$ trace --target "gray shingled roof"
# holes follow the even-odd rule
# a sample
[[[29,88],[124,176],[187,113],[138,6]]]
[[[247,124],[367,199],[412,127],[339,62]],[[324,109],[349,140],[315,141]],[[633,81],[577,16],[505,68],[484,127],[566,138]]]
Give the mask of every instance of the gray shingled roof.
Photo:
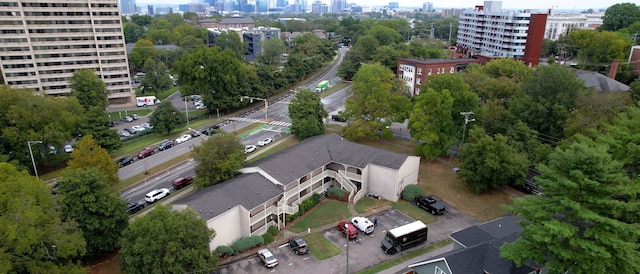
[[[596,91],[603,92],[626,92],[630,90],[630,87],[622,83],[610,78],[605,75],[596,72],[581,70],[575,70],[577,78],[581,80],[585,83],[585,88],[592,88]]]
[[[203,219],[208,220],[240,204],[246,209],[250,210],[268,200],[283,193],[283,188],[270,182],[258,173],[241,174],[234,178],[212,186],[207,187],[174,202],[174,204],[181,205],[187,205],[196,211]]]
[[[437,59],[415,58],[398,58],[400,59],[421,64],[430,64],[451,63],[459,63],[478,62],[478,59],[470,58],[457,58]]]
[[[307,139],[295,145],[280,151],[265,158],[259,160],[246,167],[258,167],[270,175],[283,184],[288,184],[316,169],[322,166],[332,162],[340,163],[357,167],[363,168],[369,164],[373,164],[394,169],[400,168],[409,155],[384,150],[355,143],[345,140],[341,137],[335,134],[326,134]]]
[[[478,244],[490,241],[493,237],[488,233],[477,226],[473,226],[453,233],[449,236],[461,244],[465,247],[471,247]]]

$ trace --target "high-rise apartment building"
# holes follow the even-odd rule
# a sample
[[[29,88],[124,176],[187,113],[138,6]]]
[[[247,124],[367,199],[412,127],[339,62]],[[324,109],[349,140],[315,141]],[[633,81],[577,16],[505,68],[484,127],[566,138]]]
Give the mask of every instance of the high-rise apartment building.
[[[423,10],[427,12],[431,12],[434,11],[433,7],[433,3],[431,2],[424,2],[423,5]]]
[[[136,8],[136,0],[120,0],[120,9],[122,14],[125,15],[130,15],[135,14],[137,13]]]
[[[0,73],[5,84],[15,87],[39,90],[51,95],[65,95],[71,92],[68,81],[75,71],[81,69],[92,69],[105,82],[110,93],[109,98],[111,104],[130,103],[135,95],[132,91],[120,14],[117,0],[3,0],[0,5]]]
[[[342,13],[347,7],[346,0],[332,0],[331,3],[331,11],[334,13]]]
[[[312,3],[312,8],[311,12],[314,13],[318,14],[319,13],[328,13],[328,5],[327,5],[321,1],[316,1]]]
[[[511,11],[502,11],[502,1],[485,1],[483,6],[477,6],[473,9],[465,10],[460,16],[458,29],[457,40],[458,51],[469,56],[478,55],[490,58],[510,58],[523,60],[528,65],[538,65],[545,29],[547,13],[539,13],[526,10],[517,12]]]

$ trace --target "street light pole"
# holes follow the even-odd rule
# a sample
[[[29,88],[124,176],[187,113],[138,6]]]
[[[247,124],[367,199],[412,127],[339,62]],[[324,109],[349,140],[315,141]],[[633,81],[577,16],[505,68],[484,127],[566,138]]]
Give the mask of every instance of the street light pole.
[[[35,161],[32,150],[31,145],[31,144],[35,144],[42,143],[42,141],[27,141],[28,145],[28,147],[30,155],[34,169],[34,172],[37,179],[39,179],[38,173]]]
[[[187,101],[187,97],[189,96],[185,96],[184,98],[185,104],[186,117],[187,129],[189,129],[190,128],[189,123],[188,108]]]
[[[476,120],[474,119],[469,119],[469,116],[475,114],[472,112],[460,112],[460,114],[464,116],[464,122],[463,131],[462,142],[461,146],[464,145],[464,139],[465,137],[467,124],[470,122],[474,122]]]

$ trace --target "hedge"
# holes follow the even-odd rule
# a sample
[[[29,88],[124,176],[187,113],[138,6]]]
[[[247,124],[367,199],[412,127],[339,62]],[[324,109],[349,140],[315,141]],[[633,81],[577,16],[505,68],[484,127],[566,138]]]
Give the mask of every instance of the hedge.
[[[280,233],[280,232],[277,227],[272,225],[273,226],[269,226],[267,232],[273,236],[274,236],[274,237],[279,235]]]
[[[273,235],[269,233],[266,233],[262,235],[263,240],[264,238],[264,243],[267,244],[268,244],[272,243],[275,239]]]
[[[320,202],[321,196],[320,194],[316,193],[315,192],[312,196],[306,199],[301,203],[300,203],[298,207],[298,211],[294,214],[286,216],[287,222],[291,222],[296,219],[307,211],[311,209]]]
[[[345,201],[349,198],[347,197],[349,193],[349,192],[343,189],[335,187],[331,187],[333,188],[329,188],[327,192],[328,197],[330,197],[338,200]]]
[[[230,256],[234,254],[235,253],[233,249],[234,248],[228,247],[230,246],[221,245],[216,248],[216,252],[222,257],[223,256]]]
[[[415,198],[422,195],[423,194],[423,190],[417,185],[407,185],[402,192],[402,198],[407,201],[411,202],[415,200]]]
[[[231,246],[236,253],[239,253],[254,247],[265,244],[264,243],[264,238],[261,236],[252,236],[248,237],[242,238],[234,242]]]

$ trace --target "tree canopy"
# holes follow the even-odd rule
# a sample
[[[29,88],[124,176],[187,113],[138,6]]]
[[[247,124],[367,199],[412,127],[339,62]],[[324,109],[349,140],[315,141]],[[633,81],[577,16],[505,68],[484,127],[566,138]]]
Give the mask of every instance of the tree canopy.
[[[195,147],[193,151],[193,157],[198,163],[195,169],[197,179],[196,182],[200,187],[204,187],[218,183],[234,177],[237,173],[237,169],[241,168],[244,164],[245,159],[244,148],[234,134],[217,134],[210,137],[199,146]]]
[[[42,182],[24,172],[19,171],[9,163],[0,163],[0,226],[0,269],[1,273],[83,273],[87,272],[77,262],[78,258],[85,254],[85,243],[81,232],[73,221],[63,221],[55,203],[52,199],[50,188]]]
[[[452,119],[451,114],[453,107],[454,100],[447,89],[438,92],[430,88],[415,98],[415,102],[412,113],[409,118],[408,128],[413,139],[419,143],[415,149],[418,154],[423,155],[428,158],[433,158],[445,152],[448,147],[454,145],[455,136],[457,129]]]
[[[172,85],[173,81],[169,76],[167,72],[167,67],[163,62],[159,61],[157,62],[152,59],[148,59],[144,64],[143,70],[145,73],[145,77],[141,80],[142,92],[146,95],[152,95],[149,93],[154,92],[152,93],[157,97],[159,92],[169,89]]]
[[[106,150],[97,145],[92,135],[86,135],[77,142],[68,162],[68,169],[73,170],[96,168],[102,175],[108,185],[112,186],[120,182],[118,175],[118,168],[109,154]]]
[[[640,21],[640,7],[633,3],[618,3],[606,9],[603,19],[603,24],[599,27],[603,30],[608,31],[616,31],[625,28],[634,23]]]
[[[69,80],[70,86],[72,91],[72,95],[76,97],[81,105],[87,110],[92,107],[98,107],[103,110],[105,110],[108,104],[108,95],[109,93],[106,87],[106,83],[96,75],[94,71],[90,69],[80,69],[82,70],[77,70]]]
[[[96,168],[87,168],[67,171],[58,181],[58,201],[63,217],[67,220],[73,220],[77,222],[87,245],[87,256],[94,258],[109,253],[117,247],[119,239],[128,224],[128,216],[124,203],[117,192],[112,192],[104,175]]]
[[[154,128],[154,132],[159,132],[169,134],[175,129],[182,127],[186,122],[186,118],[185,114],[181,112],[172,104],[170,100],[165,100],[160,103],[156,109],[151,115],[149,122]]]
[[[292,122],[291,133],[297,136],[301,140],[318,135],[324,134],[324,127],[323,120],[328,115],[318,95],[308,90],[302,90],[296,94],[294,98],[288,106],[289,116]]]
[[[155,47],[153,42],[145,39],[141,39],[136,42],[134,47],[129,57],[131,66],[133,71],[140,71],[146,61],[155,57],[157,53],[157,49]]]
[[[518,266],[532,262],[540,265],[546,265],[556,273],[603,273],[610,272],[633,273],[640,271],[640,227],[638,220],[640,206],[637,195],[639,191],[637,183],[632,183],[624,174],[621,163],[612,159],[604,145],[598,145],[584,138],[565,147],[556,148],[547,165],[541,165],[537,168],[541,175],[535,179],[544,191],[544,196],[531,195],[518,199],[507,209],[525,219],[519,224],[523,227],[519,239],[512,243],[508,243],[501,247],[501,256],[514,261]]]
[[[188,208],[181,211],[170,210],[167,206],[158,205],[151,212],[135,220],[125,232],[122,238],[120,251],[121,269],[126,273],[147,273],[152,274],[159,273],[191,273],[206,270],[213,270],[217,265],[217,259],[211,253],[209,249],[209,243],[215,235],[215,231],[208,228],[205,221],[192,210]]]

